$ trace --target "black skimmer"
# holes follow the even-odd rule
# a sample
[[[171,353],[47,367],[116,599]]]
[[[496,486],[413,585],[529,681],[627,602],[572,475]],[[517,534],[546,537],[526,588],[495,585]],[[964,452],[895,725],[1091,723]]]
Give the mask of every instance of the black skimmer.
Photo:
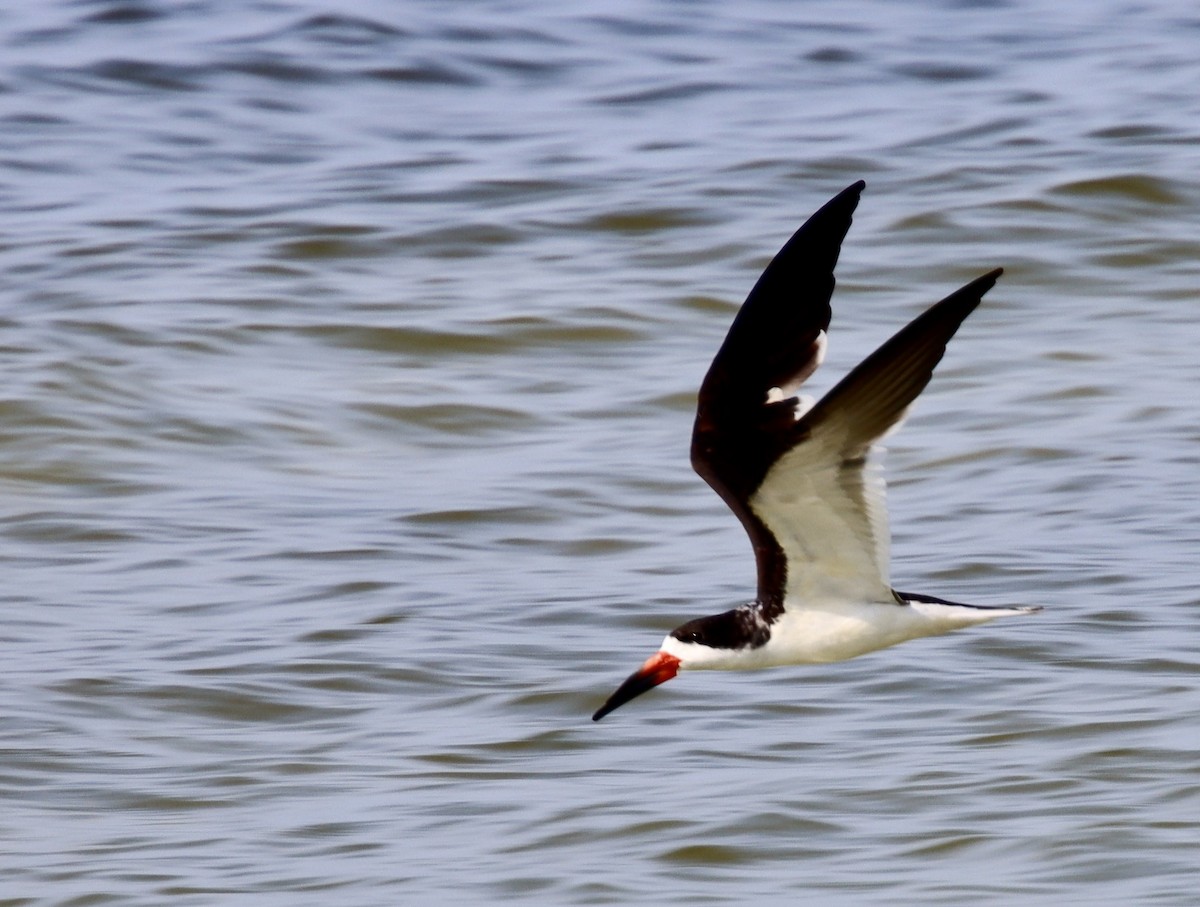
[[[894,590],[888,578],[889,540],[882,475],[867,459],[873,445],[898,426],[944,354],[947,343],[1002,273],[999,268],[983,275],[924,312],[862,362],[816,404],[795,394],[823,360],[838,253],[865,184],[861,180],[834,197],[797,231],[767,267],[739,311],[700,388],[691,449],[692,465],[736,514],[749,534],[757,561],[758,587],[756,600],[723,613],[689,621],[668,634],[659,648],[593,715],[594,721],[686,669],[747,669],[841,661],[895,644],[1041,608],[968,605]]]

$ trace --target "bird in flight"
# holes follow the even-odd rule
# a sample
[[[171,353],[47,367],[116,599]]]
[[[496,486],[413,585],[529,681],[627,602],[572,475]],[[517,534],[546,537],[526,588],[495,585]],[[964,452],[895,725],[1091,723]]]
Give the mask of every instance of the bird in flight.
[[[734,609],[684,623],[666,636],[657,652],[617,688],[592,717],[596,720],[686,669],[738,670],[840,661],[916,638],[934,635],[1000,618],[1038,611],[1040,607],[971,605],[894,590],[889,581],[889,537],[882,474],[868,457],[874,444],[896,427],[929,380],[951,337],[1002,273],[999,268],[983,275],[928,309],[869,356],[815,404],[796,393],[824,358],[836,261],[865,183],[860,180],[837,195],[801,226],[766,268],[740,309],[701,386],[691,448],[692,465],[734,512],[748,532],[757,562],[757,598]]]

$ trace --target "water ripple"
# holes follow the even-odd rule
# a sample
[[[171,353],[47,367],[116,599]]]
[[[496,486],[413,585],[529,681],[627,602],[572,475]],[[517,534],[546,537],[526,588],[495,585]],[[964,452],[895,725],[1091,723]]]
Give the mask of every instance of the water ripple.
[[[0,404],[0,531],[5,577],[0,729],[5,904],[409,903],[748,903],[1192,903],[1195,893],[1197,541],[1194,301],[1197,281],[1197,21],[1150,4],[1133,16],[1118,4],[778,5],[539,8],[377,3],[348,13],[285,2],[245,6],[94,0],[6,9],[0,68],[0,328],[7,375]],[[897,585],[977,601],[1045,604],[1036,620],[909,645],[841,665],[683,677],[598,727],[587,716],[673,625],[752,595],[752,554],[740,526],[687,464],[696,387],[739,302],[773,251],[822,200],[860,176],[870,184],[840,260],[830,351],[818,391],[924,306],[994,265],[1006,276],[960,333],[888,456]]]

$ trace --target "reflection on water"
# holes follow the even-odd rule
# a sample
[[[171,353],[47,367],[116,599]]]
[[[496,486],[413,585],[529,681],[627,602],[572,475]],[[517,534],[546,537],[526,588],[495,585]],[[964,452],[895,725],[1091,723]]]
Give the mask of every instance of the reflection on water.
[[[1118,6],[816,4],[507,6],[373,3],[350,14],[297,2],[223,7],[98,1],[25,5],[0,14],[0,302],[6,382],[0,402],[0,514],[6,582],[0,681],[5,903],[318,903],[394,904],[448,896],[481,903],[777,902],[800,894],[840,903],[1192,903],[1196,879],[1196,530],[1198,172],[1196,18],[1166,5]],[[923,306],[994,265],[1006,275],[960,334],[888,458],[897,585],[972,601],[1045,604],[1037,619],[913,644],[842,665],[683,678],[597,727],[588,715],[668,628],[751,595],[754,568],[740,527],[686,464],[695,388],[738,303],[779,243],[824,199],[859,177],[869,184],[842,255],[825,387]]]

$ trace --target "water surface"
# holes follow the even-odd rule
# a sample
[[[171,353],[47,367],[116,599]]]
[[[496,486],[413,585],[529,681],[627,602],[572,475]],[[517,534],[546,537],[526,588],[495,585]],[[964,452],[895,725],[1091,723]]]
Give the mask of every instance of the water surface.
[[[5,381],[0,403],[0,555],[5,565],[0,670],[0,905],[76,905],[529,903],[1192,904],[1200,833],[1200,605],[1197,594],[1200,284],[1200,18],[1171,3],[739,3],[362,3],[353,9],[297,0],[241,4],[90,1],[21,4],[0,14],[0,320]],[[695,389],[735,310],[768,258],[813,209],[859,177],[869,184],[840,261],[830,357],[814,384],[822,389],[927,304],[996,265],[1006,276],[960,333],[889,456],[896,586],[969,601],[1042,603],[1044,613],[820,668],[686,676],[593,725],[589,714],[674,624],[742,601],[754,588],[749,548],[736,521],[686,465]]]

